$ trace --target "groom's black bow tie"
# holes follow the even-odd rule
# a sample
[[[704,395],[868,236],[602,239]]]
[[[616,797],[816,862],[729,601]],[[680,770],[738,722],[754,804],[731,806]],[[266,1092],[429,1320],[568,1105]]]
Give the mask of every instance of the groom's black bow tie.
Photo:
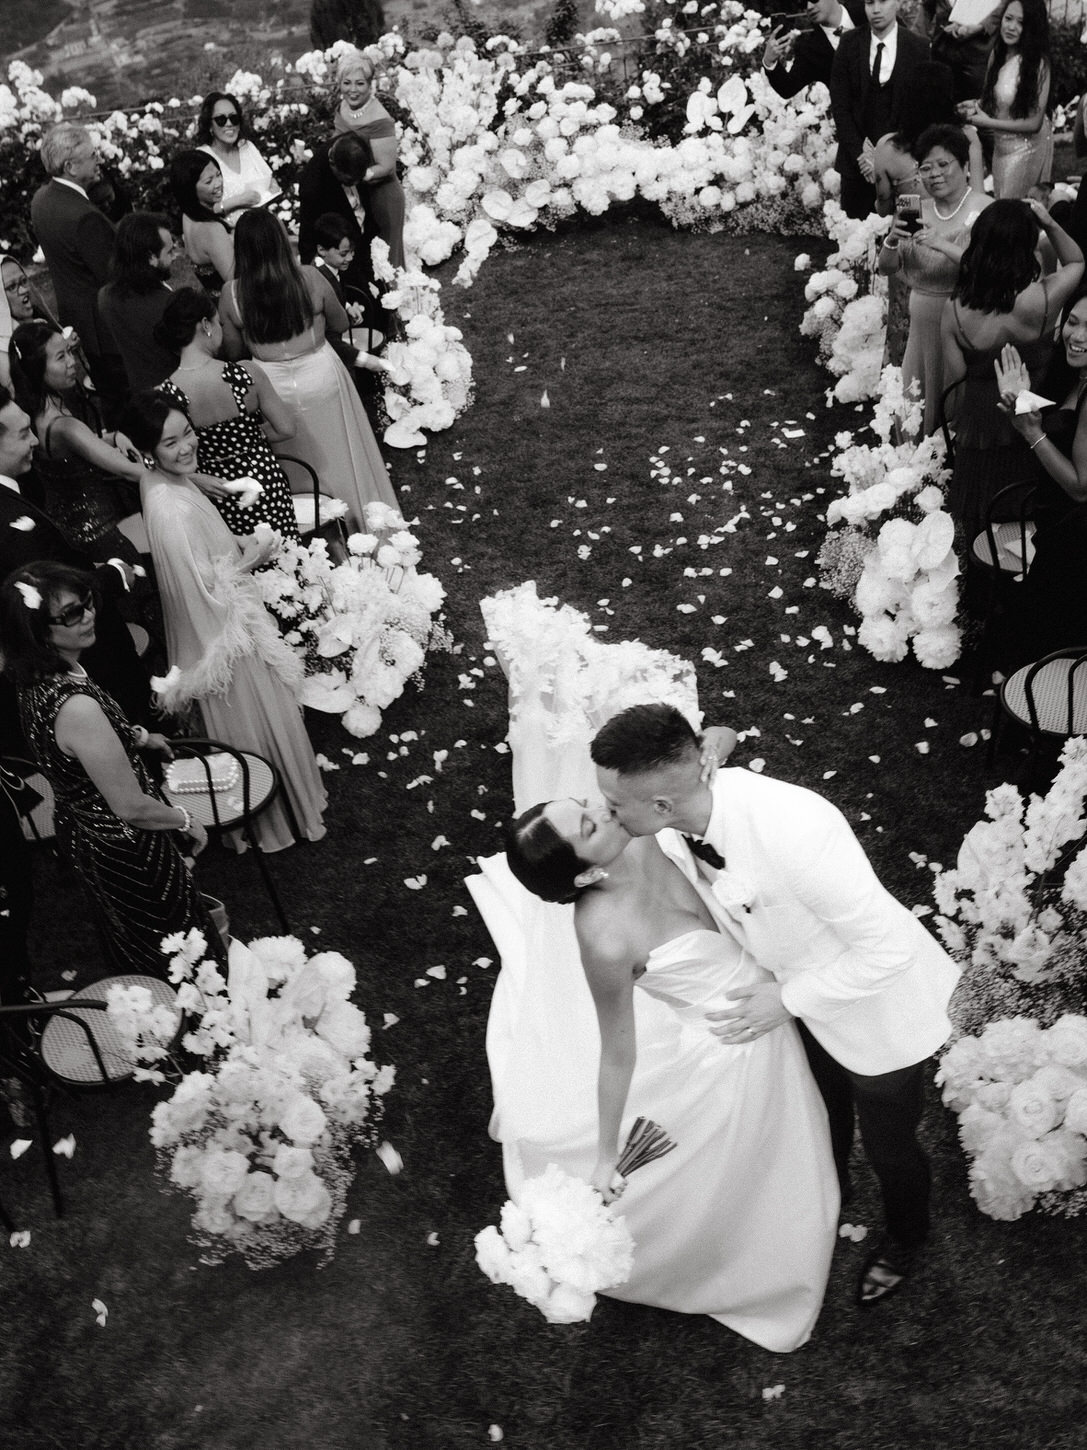
[[[720,870],[725,870],[725,861],[715,848],[703,839],[689,835],[684,835],[684,839],[693,854],[714,868]]]

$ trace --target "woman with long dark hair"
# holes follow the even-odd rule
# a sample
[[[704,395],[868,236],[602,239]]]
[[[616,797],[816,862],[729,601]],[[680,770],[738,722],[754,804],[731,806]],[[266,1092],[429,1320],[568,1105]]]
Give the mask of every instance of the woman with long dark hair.
[[[182,213],[182,230],[186,248],[198,279],[212,295],[218,296],[223,286],[234,274],[234,245],[230,225],[225,218],[223,204],[223,174],[218,160],[202,150],[185,150],[171,160],[169,180],[177,204]]]
[[[990,55],[981,97],[973,108],[968,108],[967,118],[980,129],[990,132],[994,138],[992,170],[996,198],[1027,198],[1033,188],[1051,180],[1053,153],[1052,130],[1048,115],[1052,71],[1047,8],[1043,0],[1006,0]]]
[[[247,349],[286,406],[296,429],[289,449],[316,469],[324,491],[343,500],[356,527],[361,526],[364,505],[377,499],[397,508],[397,501],[366,414],[348,373],[326,339],[326,330],[345,332],[350,322],[330,286],[313,267],[298,265],[282,223],[261,209],[241,215],[235,233],[237,276],[223,290],[219,311],[223,327],[225,356],[237,360]],[[374,357],[375,368],[382,371],[386,364]]]
[[[31,417],[37,439],[36,469],[44,487],[43,507],[70,545],[102,563],[115,555],[136,564],[139,552],[117,526],[122,519],[139,511],[136,490],[143,471],[104,434],[95,398],[79,381],[74,342],[52,323],[37,320],[20,324],[11,337],[10,354],[13,388],[20,407]]]
[[[294,426],[290,414],[262,371],[218,359],[223,334],[215,303],[203,289],[187,288],[177,291],[164,313],[156,333],[163,345],[179,356],[179,366],[159,390],[187,414],[198,436],[198,469],[229,483],[248,477],[261,485],[261,494],[243,507],[237,495],[220,495],[212,499],[230,530],[239,536],[250,532],[262,521],[284,536],[298,538],[298,528],[289,484],[269,445],[293,438]]]
[[[1052,350],[1053,329],[1062,308],[1080,284],[1084,268],[1083,252],[1039,203],[1005,199],[994,202],[975,223],[954,294],[945,308],[941,323],[946,377],[963,385],[948,399],[956,430],[955,460],[948,507],[970,542],[981,530],[991,500],[1001,487],[1031,474],[1026,444],[1000,411],[995,365],[1007,343],[1015,344],[1032,379],[1039,384]],[[1060,266],[1043,279],[1036,251],[1043,230],[1052,244]]]
[[[141,487],[145,521],[162,597],[170,671],[159,703],[172,713],[198,706],[207,735],[268,758],[276,766],[299,833],[309,841],[322,838],[326,795],[298,704],[303,672],[290,648],[282,641],[251,574],[274,557],[281,541],[270,529],[236,539],[197,483],[197,439],[186,413],[159,391],[136,394],[125,410],[121,427],[145,457],[146,467]],[[278,797],[253,824],[259,849],[273,852],[293,844],[292,821]]]
[[[81,663],[81,655],[95,642],[96,602],[93,576],[52,561],[39,561],[15,571],[0,587],[0,639],[5,671],[16,686],[21,722],[32,756],[56,793],[56,843],[87,891],[115,971],[163,976],[162,937],[196,928],[204,932],[209,952],[222,962],[224,951],[176,842],[183,842],[186,855],[193,856],[206,844],[206,832],[186,809],[168,804],[153,782],[142,757],[147,752],[170,758],[168,741],[128,721],[115,700],[91,680]]]
[[[197,149],[213,157],[221,169],[223,188],[220,206],[223,215],[229,215],[250,207],[262,205],[279,193],[272,171],[255,144],[253,130],[238,99],[230,93],[212,91],[203,100],[197,120],[195,139]]]

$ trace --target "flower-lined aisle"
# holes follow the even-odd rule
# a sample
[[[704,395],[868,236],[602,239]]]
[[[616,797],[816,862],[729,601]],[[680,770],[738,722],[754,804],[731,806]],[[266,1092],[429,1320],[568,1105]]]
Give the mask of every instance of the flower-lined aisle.
[[[180,1044],[187,1063],[196,1057],[202,1066],[186,1070],[171,1061],[172,1095],[153,1110],[151,1135],[164,1176],[195,1199],[192,1227],[204,1262],[216,1263],[235,1250],[251,1268],[267,1267],[305,1248],[316,1248],[331,1258],[354,1172],[351,1153],[356,1144],[373,1144],[383,1097],[392,1086],[396,1069],[376,1066],[369,1058],[371,1032],[363,1012],[349,1000],[357,985],[354,968],[344,956],[330,950],[310,957],[295,937],[263,938],[247,945],[231,941],[227,978],[206,955],[206,943],[198,931],[163,940],[163,953],[170,958],[169,978],[177,987],[177,1006],[191,1018]],[[108,993],[109,1015],[137,1062],[156,1063],[169,1059],[179,1027],[176,1011],[153,1004],[149,989],[138,986],[114,986]],[[163,1084],[168,1076],[159,1068],[137,1068],[136,1077]]]

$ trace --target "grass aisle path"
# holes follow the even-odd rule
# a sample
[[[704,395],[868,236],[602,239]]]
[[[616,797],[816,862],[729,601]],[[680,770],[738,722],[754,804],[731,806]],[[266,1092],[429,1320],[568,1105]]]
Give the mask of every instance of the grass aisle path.
[[[750,731],[737,759],[825,792],[848,813],[887,884],[909,903],[927,900],[929,874],[908,853],[946,861],[981,808],[985,762],[958,737],[987,723],[987,705],[915,666],[881,667],[856,648],[845,608],[812,585],[826,478],[817,456],[853,416],[823,408],[824,380],[795,328],[803,305],[790,240],[689,237],[641,220],[541,239],[491,259],[473,290],[447,292],[447,321],[462,323],[475,363],[479,399],[451,431],[395,463],[406,514],[418,513],[426,565],[444,581],[457,654],[431,657],[424,684],[390,709],[380,736],[352,744],[332,722],[317,721],[316,744],[343,768],[330,776],[329,838],[272,861],[297,931],[349,955],[359,968],[359,1000],[375,1027],[375,1058],[399,1067],[384,1130],[406,1161],[395,1180],[371,1157],[363,1161],[348,1213],[362,1222],[323,1271],[301,1259],[270,1272],[193,1266],[185,1199],[159,1191],[145,1134],[151,1095],[141,1090],[59,1105],[56,1129],[77,1134],[66,1220],[51,1221],[34,1153],[4,1168],[2,1195],[35,1230],[31,1249],[5,1253],[0,1391],[5,1423],[26,1425],[19,1450],[449,1450],[486,1445],[492,1423],[515,1450],[682,1450],[1075,1445],[1083,1374],[1075,1224],[1038,1219],[997,1226],[973,1212],[952,1127],[933,1096],[927,1130],[935,1161],[939,1226],[925,1272],[894,1306],[863,1317],[850,1304],[862,1248],[842,1241],[815,1341],[792,1357],[767,1356],[712,1322],[602,1300],[589,1326],[554,1328],[475,1269],[471,1238],[503,1201],[498,1149],[485,1137],[490,1104],[482,1046],[495,954],[461,884],[473,856],[493,850],[509,805],[504,681],[485,649],[479,597],[531,578],[619,638],[636,637],[696,661],[706,715]],[[74,963],[85,980],[97,974],[64,876],[42,863],[39,957],[53,975]],[[222,891],[242,939],[273,929],[250,863],[214,852],[203,867],[209,888]],[[878,1222],[864,1172],[853,1221]],[[93,1297],[109,1304],[108,1326],[94,1324]]]

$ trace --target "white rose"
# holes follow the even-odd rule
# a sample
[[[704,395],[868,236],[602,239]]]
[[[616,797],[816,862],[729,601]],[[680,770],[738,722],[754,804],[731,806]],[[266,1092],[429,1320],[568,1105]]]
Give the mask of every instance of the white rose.
[[[280,1178],[293,1178],[303,1176],[313,1171],[313,1156],[310,1149],[283,1144],[277,1148],[272,1166],[274,1174]]]
[[[1087,1137],[1087,1084],[1072,1093],[1067,1102],[1065,1110],[1064,1121],[1064,1128]]]
[[[510,1250],[495,1225],[490,1225],[475,1235],[476,1262],[480,1269],[495,1284],[508,1282]]]
[[[1087,1068],[1087,1016],[1066,1014],[1044,1033],[1044,1044],[1054,1061],[1066,1067],[1077,1069]]]
[[[228,1198],[236,1193],[247,1176],[249,1169],[248,1159],[237,1151],[211,1148],[206,1151],[202,1167],[203,1184],[210,1194]]]
[[[513,1251],[520,1251],[528,1244],[532,1235],[532,1221],[528,1214],[516,1203],[509,1201],[503,1205],[500,1218],[501,1231],[506,1242]]]
[[[264,1222],[272,1216],[275,1210],[274,1197],[274,1180],[271,1174],[261,1170],[257,1170],[248,1174],[233,1198],[234,1211],[240,1217],[255,1223]]]
[[[315,1024],[315,1030],[321,1038],[346,1057],[354,1058],[365,1054],[370,1045],[370,1031],[362,1011],[351,1003],[340,1001],[327,1003]]]
[[[315,1212],[319,1210],[326,1192],[321,1180],[314,1172],[289,1178],[276,1180],[274,1194],[275,1206],[283,1216],[294,1222],[303,1223]]]
[[[594,1294],[580,1291],[567,1284],[557,1284],[545,1298],[537,1304],[548,1323],[565,1324],[589,1321],[597,1300]]]
[[[1033,1138],[1039,1138],[1061,1122],[1062,1114],[1060,1107],[1034,1078],[1014,1085],[1010,1095],[1007,1108],[1009,1119]]]
[[[1057,1145],[1047,1137],[1031,1139],[1018,1145],[1013,1151],[1010,1158],[1011,1168],[1020,1182],[1035,1193],[1047,1192],[1057,1187],[1065,1166],[1063,1157]]]
[[[312,1099],[300,1093],[290,1099],[280,1116],[277,1125],[284,1134],[296,1144],[309,1147],[320,1138],[327,1126],[327,1120],[322,1108]]]

